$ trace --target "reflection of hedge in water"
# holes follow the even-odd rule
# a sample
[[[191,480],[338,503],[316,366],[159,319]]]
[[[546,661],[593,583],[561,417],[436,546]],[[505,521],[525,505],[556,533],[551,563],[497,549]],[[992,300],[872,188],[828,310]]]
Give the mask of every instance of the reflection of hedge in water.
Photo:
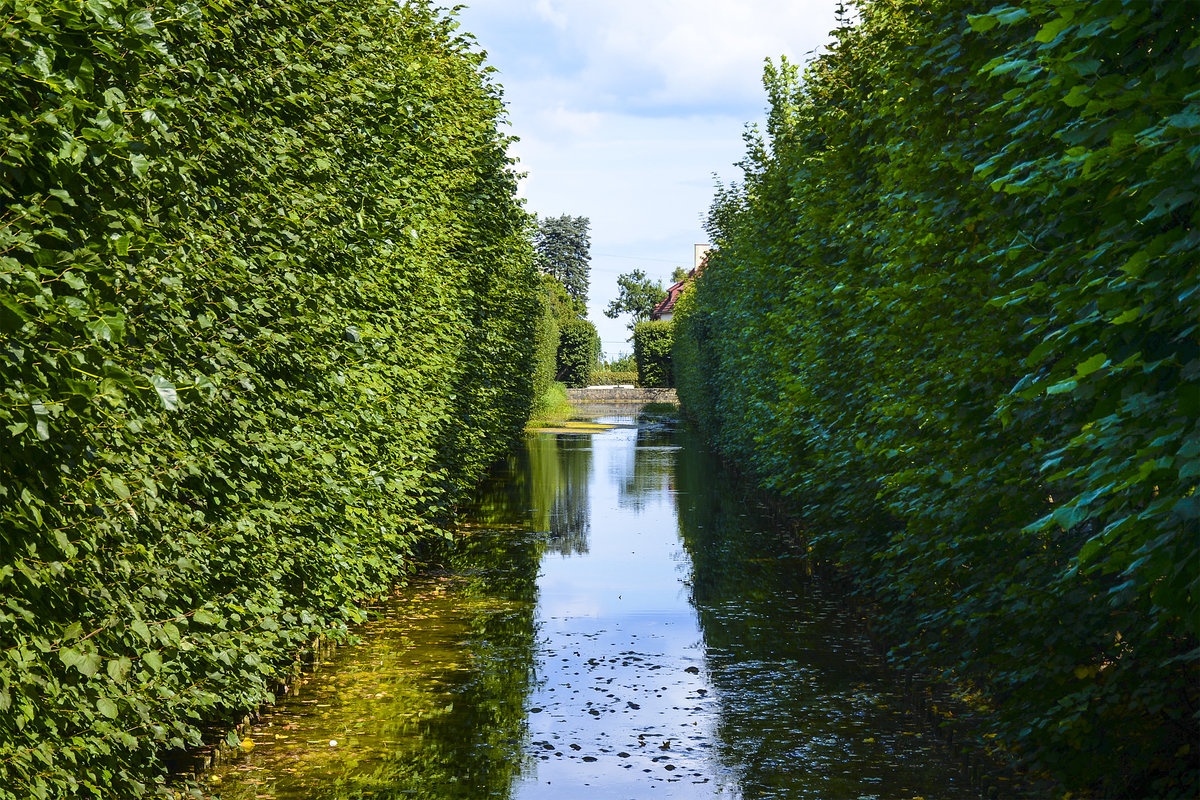
[[[496,472],[493,479],[484,484],[471,508],[470,517],[485,524],[519,527],[524,530],[549,533],[545,549],[565,555],[587,553],[590,527],[588,502],[592,455],[589,436],[539,434],[527,437],[525,445],[509,457],[505,469]]]
[[[631,468],[625,471],[625,478],[620,487],[619,502],[623,508],[640,509],[648,498],[661,504],[666,496],[664,490],[670,490],[675,474],[674,422],[665,422],[658,416],[639,415],[636,437],[636,447],[630,450]]]
[[[7,147],[0,169],[0,593],[9,601],[0,612],[0,796],[141,796],[153,784],[161,755],[197,741],[196,719],[238,714],[268,699],[280,663],[308,639],[355,616],[354,601],[385,589],[406,572],[406,554],[517,432],[530,405],[531,331],[540,298],[504,140],[496,131],[502,103],[452,19],[424,4],[358,0],[221,3],[64,2],[6,13],[0,82]]]
[[[502,797],[522,772],[525,704],[533,679],[535,587],[542,547],[538,537],[505,532],[471,532],[455,545],[446,574],[420,580],[386,602],[386,617],[363,628],[363,645],[341,650],[332,666],[321,672],[289,709],[267,720],[273,726],[256,732],[262,745],[248,759],[254,771],[230,769],[219,786],[222,800],[247,800],[267,794],[316,800],[358,800],[362,798],[418,798],[444,800]],[[484,521],[468,517],[473,528]],[[270,738],[282,731],[283,742]]]
[[[856,797],[868,787],[873,796],[978,798],[982,792],[969,788],[927,727],[911,714],[847,609],[829,596],[826,588],[810,577],[804,547],[789,530],[772,522],[751,499],[740,494],[746,487],[692,431],[679,431],[676,473],[680,537],[692,563],[690,594],[704,638],[708,675],[721,699],[717,751],[722,762],[738,777],[744,797]]]
[[[702,276],[675,309],[679,397],[723,451],[807,518],[818,541],[880,599],[897,659],[979,686],[997,704],[990,734],[1075,790],[1126,796],[1195,796],[1200,789],[1200,544],[1200,428],[1200,356],[1196,335],[1200,109],[1196,4],[1131,0],[1011,4],[955,0],[931,4],[864,1],[859,24],[839,31],[837,44],[812,63],[802,83],[792,66],[769,70],[767,136],[748,152],[744,185],[721,192],[709,218],[715,249]]]

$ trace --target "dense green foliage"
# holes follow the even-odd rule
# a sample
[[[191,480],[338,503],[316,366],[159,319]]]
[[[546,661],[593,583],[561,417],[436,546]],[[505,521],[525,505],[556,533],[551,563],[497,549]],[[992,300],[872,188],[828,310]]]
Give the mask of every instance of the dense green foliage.
[[[620,385],[624,384],[633,385],[637,382],[637,371],[625,371],[595,370],[591,376],[591,384],[600,386],[607,385]]]
[[[555,310],[554,297],[546,282],[558,284],[547,276],[543,276],[543,289],[541,306],[538,312],[535,335],[534,371],[532,392],[535,407],[533,411],[537,413],[537,405],[543,403],[552,384],[556,380],[557,366],[557,357],[560,341],[560,326]]]
[[[655,307],[667,296],[661,281],[651,281],[642,270],[636,269],[628,273],[624,273],[618,276],[618,297],[610,301],[603,313],[610,319],[615,319],[624,314],[629,314],[631,319],[627,326],[632,331],[637,324],[648,320]]]
[[[603,358],[598,365],[598,370],[617,372],[636,372],[636,361],[631,353],[619,352],[615,358]]]
[[[638,386],[650,388],[669,388],[675,385],[674,373],[672,363],[673,322],[668,320],[658,320],[639,323],[634,327],[633,334],[634,356],[637,367]]]
[[[560,338],[557,357],[557,380],[572,388],[589,386],[592,369],[599,356],[600,342],[594,324],[585,319],[572,319],[564,322],[560,330]]]
[[[356,600],[381,592],[403,576],[413,542],[431,533],[486,464],[515,437],[529,410],[539,288],[504,139],[497,131],[502,101],[453,18],[418,1],[400,7],[384,0],[256,0],[252,3],[96,1],[0,2],[0,196],[0,790],[0,797],[137,797],[154,790],[166,754],[198,742],[201,722],[228,720],[267,700],[286,660],[310,637],[357,617]]]
[[[981,688],[995,708],[985,732],[1065,785],[1115,796],[1194,796],[1197,792],[1199,677],[1200,359],[1196,253],[1200,247],[1200,24],[1196,4],[1139,0],[1036,0],[1011,7],[959,0],[932,2],[863,2],[859,22],[838,31],[836,45],[810,65],[802,86],[790,65],[768,68],[769,115],[764,139],[750,141],[744,184],[720,191],[709,221],[717,249],[696,286],[678,304],[676,360],[681,400],[723,450],[808,520],[817,545],[877,597],[896,660]]]
[[[563,215],[538,220],[533,239],[537,267],[542,273],[553,277],[561,284],[574,303],[579,316],[585,316],[590,279],[590,255],[589,218]]]

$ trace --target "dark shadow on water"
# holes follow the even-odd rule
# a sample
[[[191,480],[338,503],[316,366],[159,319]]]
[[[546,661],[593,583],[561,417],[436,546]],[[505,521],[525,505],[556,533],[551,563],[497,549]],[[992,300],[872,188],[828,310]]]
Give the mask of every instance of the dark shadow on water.
[[[378,608],[357,645],[341,648],[297,697],[286,700],[248,734],[255,746],[244,757],[210,776],[210,792],[226,800],[364,800],[588,797],[606,800],[641,798],[952,800],[974,796],[925,730],[915,724],[847,614],[807,574],[799,544],[760,516],[697,438],[670,417],[632,413],[615,429],[599,433],[535,435],[497,471],[463,515],[459,540],[441,562]]]

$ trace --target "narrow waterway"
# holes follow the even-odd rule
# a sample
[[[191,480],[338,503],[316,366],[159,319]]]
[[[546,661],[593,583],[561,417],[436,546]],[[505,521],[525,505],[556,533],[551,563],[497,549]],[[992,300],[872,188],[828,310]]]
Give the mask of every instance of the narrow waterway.
[[[910,715],[869,648],[839,606],[806,577],[798,547],[742,500],[699,440],[667,417],[608,417],[620,426],[603,432],[538,434],[485,489],[463,525],[464,536],[443,566],[390,599],[360,633],[363,643],[338,651],[296,698],[285,701],[248,734],[253,746],[242,758],[207,777],[212,798],[349,799],[354,798],[728,798],[928,800],[977,797],[923,727]]]

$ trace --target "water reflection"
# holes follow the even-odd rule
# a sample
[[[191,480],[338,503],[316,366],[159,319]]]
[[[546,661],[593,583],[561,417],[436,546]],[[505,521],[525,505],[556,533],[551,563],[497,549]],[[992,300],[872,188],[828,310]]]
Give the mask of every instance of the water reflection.
[[[693,566],[692,599],[703,631],[711,681],[719,697],[718,752],[721,763],[736,774],[744,796],[759,798],[965,798],[975,796],[923,727],[911,717],[864,638],[859,635],[845,611],[808,578],[800,543],[759,514],[754,506],[728,490],[737,483],[699,442],[688,440],[680,452],[677,464],[680,532]]]
[[[467,509],[462,542],[443,568],[398,595],[363,632],[363,645],[341,650],[313,683],[250,733],[257,746],[247,757],[221,774],[218,795],[228,800],[397,798],[538,800],[581,794],[593,798],[924,798],[949,800],[973,796],[922,730],[903,711],[873,656],[836,605],[808,580],[795,542],[759,518],[696,438],[663,417],[612,419],[625,425],[602,433],[533,436]]]
[[[510,526],[525,530],[548,532],[546,549],[564,555],[587,554],[591,521],[588,502],[592,465],[591,435],[573,434],[542,434],[528,438],[524,447],[508,457],[504,467],[485,483],[464,516],[473,523],[490,526]]]
[[[278,798],[333,800],[412,798],[447,800],[506,797],[527,763],[522,745],[526,702],[533,675],[533,618],[536,590],[534,578],[542,549],[539,537],[509,533],[500,535],[476,533],[467,537],[442,572],[426,576],[377,609],[378,619],[360,629],[362,644],[339,650],[298,697],[285,701],[247,734],[254,748],[235,764],[209,776],[215,797],[231,800]]]

